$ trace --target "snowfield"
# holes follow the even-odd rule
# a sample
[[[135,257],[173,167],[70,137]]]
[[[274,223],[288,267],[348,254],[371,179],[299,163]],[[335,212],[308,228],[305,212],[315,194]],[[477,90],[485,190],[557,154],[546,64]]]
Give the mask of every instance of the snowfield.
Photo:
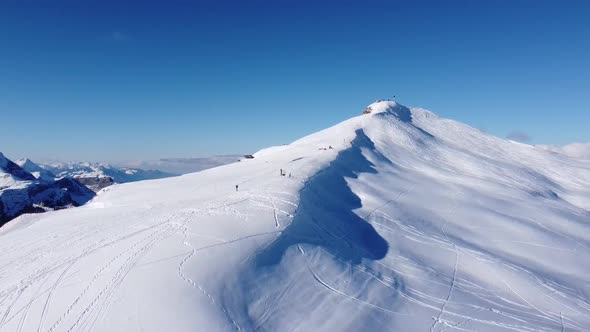
[[[0,229],[0,331],[481,331],[589,331],[590,320],[590,160],[498,138],[422,109],[409,109],[393,102],[371,104],[372,113],[356,117],[289,144],[262,150],[251,159],[183,176],[117,185],[103,189],[96,198],[83,207],[33,215],[22,215]]]

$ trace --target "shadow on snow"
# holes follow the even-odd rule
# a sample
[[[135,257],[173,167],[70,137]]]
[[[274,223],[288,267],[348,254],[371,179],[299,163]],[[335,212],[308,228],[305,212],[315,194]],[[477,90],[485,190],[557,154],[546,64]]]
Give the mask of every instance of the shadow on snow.
[[[374,144],[365,134],[362,129],[358,129],[350,148],[340,152],[335,160],[326,168],[310,178],[300,193],[300,203],[296,214],[292,222],[273,243],[256,257],[256,267],[272,266],[279,263],[285,252],[289,247],[300,244],[309,244],[323,247],[328,252],[337,258],[358,265],[362,259],[378,260],[386,256],[389,248],[387,241],[367,222],[352,211],[362,206],[360,198],[353,193],[344,178],[357,178],[359,173],[376,173],[372,163],[363,156],[362,148],[376,151]],[[384,156],[378,155],[378,157],[387,161]]]

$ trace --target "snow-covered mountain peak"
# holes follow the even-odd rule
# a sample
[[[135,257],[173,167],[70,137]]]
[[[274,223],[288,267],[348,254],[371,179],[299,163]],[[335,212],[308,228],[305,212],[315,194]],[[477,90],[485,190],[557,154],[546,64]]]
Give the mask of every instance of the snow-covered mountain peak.
[[[53,181],[56,176],[51,172],[43,168],[28,158],[22,158],[24,159],[16,160],[16,164],[26,171],[32,174],[35,178],[46,181]]]
[[[391,115],[404,122],[411,122],[412,118],[412,114],[409,108],[394,101],[388,100],[383,101],[379,100],[371,104],[366,108],[366,112],[372,115],[379,114],[384,114]]]
[[[30,180],[35,180],[35,177],[28,172],[24,170],[18,165],[13,162],[9,159],[5,157],[1,152],[0,155],[0,173],[2,173],[6,176],[13,177],[17,180],[29,181]]]
[[[29,168],[38,168],[40,169],[41,167],[32,161],[28,158],[24,158],[16,161],[16,165],[17,164],[22,168],[26,170]],[[30,173],[30,170],[29,171]]]

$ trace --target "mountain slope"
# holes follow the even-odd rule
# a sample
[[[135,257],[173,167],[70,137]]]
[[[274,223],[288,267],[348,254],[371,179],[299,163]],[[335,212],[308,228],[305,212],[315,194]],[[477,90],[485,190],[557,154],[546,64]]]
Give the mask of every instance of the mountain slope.
[[[140,329],[150,331],[238,330],[291,331],[329,330],[340,331],[557,331],[584,331],[590,324],[590,287],[587,281],[590,267],[585,263],[590,246],[590,162],[519,143],[502,140],[421,109],[410,109],[392,102],[371,104],[371,113],[351,119],[287,145],[261,150],[253,159],[179,177],[109,187],[86,206],[39,215],[24,215],[0,229],[0,250],[8,254],[0,257],[0,331],[104,331]]]
[[[583,159],[590,159],[590,143],[574,143],[564,146],[539,146],[546,149],[557,153],[561,153],[567,155],[571,157]]]
[[[35,180],[35,177],[7,158],[0,152],[0,189],[16,185],[20,182],[23,182]]]
[[[52,181],[57,177],[53,173],[43,168],[29,159],[25,158],[20,160],[15,163],[18,165],[24,170],[32,174],[35,178],[40,179],[46,181]]]
[[[24,213],[31,213],[42,212],[53,209],[60,209],[72,206],[79,206],[90,200],[94,196],[93,192],[75,180],[70,178],[64,178],[56,181],[44,170],[39,170],[37,165],[29,161],[21,161],[25,166],[39,176],[39,179],[10,160],[0,153],[0,226],[12,219]]]

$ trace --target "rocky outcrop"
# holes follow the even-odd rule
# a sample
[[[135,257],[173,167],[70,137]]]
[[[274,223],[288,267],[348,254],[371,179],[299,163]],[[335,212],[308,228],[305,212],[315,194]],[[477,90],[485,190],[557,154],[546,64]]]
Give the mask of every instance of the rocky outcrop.
[[[104,188],[109,186],[115,183],[115,182],[112,177],[108,176],[99,176],[89,177],[79,176],[74,178],[80,183],[84,185],[94,191],[97,192]]]

